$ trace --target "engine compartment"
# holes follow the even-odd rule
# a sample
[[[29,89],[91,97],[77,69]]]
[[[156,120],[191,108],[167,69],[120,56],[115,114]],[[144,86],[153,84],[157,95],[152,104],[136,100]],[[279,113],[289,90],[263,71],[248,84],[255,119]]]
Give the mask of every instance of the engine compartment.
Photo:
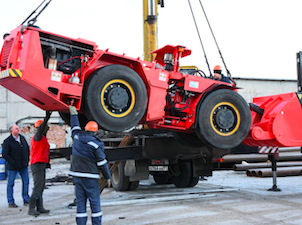
[[[41,32],[39,32],[44,63],[44,67],[46,68],[63,72],[65,74],[71,75],[77,71],[81,69],[81,62],[85,56],[89,55],[91,56],[94,51],[94,46],[83,43],[69,39],[65,39],[65,38]]]

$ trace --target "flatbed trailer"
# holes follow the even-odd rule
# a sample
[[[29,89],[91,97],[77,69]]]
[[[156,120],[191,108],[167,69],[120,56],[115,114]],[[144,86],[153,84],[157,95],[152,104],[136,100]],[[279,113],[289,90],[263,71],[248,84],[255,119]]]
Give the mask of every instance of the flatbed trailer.
[[[115,190],[120,191],[135,190],[138,186],[140,180],[148,179],[149,175],[153,175],[155,182],[159,184],[167,184],[172,183],[177,187],[190,187],[194,186],[198,183],[199,177],[211,176],[213,169],[213,157],[220,157],[225,154],[227,154],[227,150],[215,149],[209,149],[205,146],[201,147],[192,147],[180,144],[176,141],[171,132],[151,129],[147,130],[135,131],[126,135],[130,135],[134,138],[129,145],[121,147],[120,144],[124,139],[123,135],[117,136],[116,134],[111,137],[100,137],[105,146],[105,152],[108,161],[112,164],[119,162],[117,169],[112,175],[112,184]],[[70,158],[71,152],[71,147],[69,148],[62,148],[50,151],[52,158],[61,157]]]

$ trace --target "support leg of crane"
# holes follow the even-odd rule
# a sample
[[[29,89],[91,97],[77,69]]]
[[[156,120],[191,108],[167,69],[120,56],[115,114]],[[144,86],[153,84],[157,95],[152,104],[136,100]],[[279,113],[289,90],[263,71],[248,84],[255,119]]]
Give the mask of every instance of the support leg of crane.
[[[268,154],[268,157],[271,162],[272,168],[273,180],[273,184],[272,188],[268,189],[268,191],[280,191],[282,190],[277,187],[277,167],[276,163],[278,155],[277,153],[273,153]]]

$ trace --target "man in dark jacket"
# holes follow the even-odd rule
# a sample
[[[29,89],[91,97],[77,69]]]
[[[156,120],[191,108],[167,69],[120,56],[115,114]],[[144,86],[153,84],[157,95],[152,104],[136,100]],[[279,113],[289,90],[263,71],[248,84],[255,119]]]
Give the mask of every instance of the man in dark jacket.
[[[71,117],[72,136],[73,140],[72,155],[71,168],[69,174],[73,176],[75,185],[77,205],[76,223],[79,225],[85,225],[87,221],[86,203],[88,198],[90,202],[92,222],[93,225],[100,225],[102,220],[102,214],[100,204],[100,188],[99,184],[100,174],[100,169],[107,182],[110,178],[110,172],[104,151],[104,145],[102,141],[97,138],[94,134],[98,129],[97,123],[93,121],[88,122],[85,127],[85,131],[82,131],[79,124],[76,108],[73,106],[69,106]]]
[[[7,161],[7,173],[8,177],[7,188],[7,198],[9,207],[14,208],[19,207],[15,203],[13,195],[13,190],[15,178],[19,171],[22,181],[22,193],[23,201],[24,205],[28,205],[29,199],[28,191],[29,187],[28,163],[29,161],[29,148],[28,144],[25,139],[20,133],[19,127],[15,124],[12,124],[9,129],[11,133],[9,137],[4,140],[3,145],[2,154],[3,158]]]
[[[230,79],[222,74],[222,71],[221,66],[217,65],[214,68],[214,79],[217,80],[228,83],[232,83]]]

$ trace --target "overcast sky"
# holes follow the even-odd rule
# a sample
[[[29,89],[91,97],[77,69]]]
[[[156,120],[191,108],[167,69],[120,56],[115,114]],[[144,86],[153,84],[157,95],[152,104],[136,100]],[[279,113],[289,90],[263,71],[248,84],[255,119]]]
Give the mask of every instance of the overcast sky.
[[[297,75],[296,62],[296,52],[302,51],[302,39],[301,18],[302,0],[201,0],[206,12],[226,63],[233,77],[296,79]],[[143,58],[143,23],[142,0],[133,0],[129,1],[123,0],[53,0],[45,11],[40,16],[37,23],[42,29],[73,38],[79,37],[96,42],[100,49],[106,49],[118,53],[124,53],[129,56]],[[196,65],[208,74],[208,71],[187,0],[165,0],[165,8],[158,8],[158,47],[162,47],[167,44],[178,45],[183,45],[192,50],[192,55],[180,60],[181,65]],[[41,0],[0,0],[0,36],[16,27],[43,1]],[[191,0],[203,42],[211,68],[217,64],[221,64],[221,60],[201,10],[199,0]],[[0,39],[1,47],[4,41]]]

